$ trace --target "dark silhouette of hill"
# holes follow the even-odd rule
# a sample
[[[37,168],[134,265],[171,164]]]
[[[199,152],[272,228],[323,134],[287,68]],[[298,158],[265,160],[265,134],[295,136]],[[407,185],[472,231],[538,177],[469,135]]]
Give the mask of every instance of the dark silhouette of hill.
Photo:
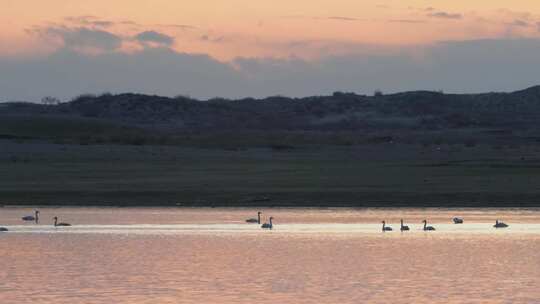
[[[540,121],[540,85],[512,93],[457,94],[448,94],[426,91],[418,91],[376,96],[369,96],[338,92],[330,96],[317,96],[302,98],[290,98],[278,96],[261,99],[249,99],[231,100],[218,98],[202,101],[185,97],[172,98],[134,94],[129,94],[92,96],[88,95],[79,97],[70,102],[52,106],[26,103],[5,103],[0,108],[0,114],[21,115],[51,115],[63,117],[77,117],[107,120],[145,127],[172,129],[261,130],[348,130],[392,128],[420,129],[474,127],[525,127],[536,126]]]
[[[511,93],[445,94],[441,92],[419,91],[370,96],[339,92],[329,96],[316,96],[301,98],[292,98],[277,96],[260,99],[249,98],[234,100],[219,98],[208,100],[198,100],[186,97],[173,98],[135,94],[104,94],[99,96],[83,95],[69,102],[56,105],[47,105],[17,102],[0,104],[0,136],[7,138],[50,138],[61,141],[66,138],[75,138],[83,143],[108,142],[139,144],[151,143],[186,144],[186,133],[193,142],[203,143],[225,141],[234,146],[240,143],[257,144],[262,137],[285,138],[275,134],[290,133],[289,140],[267,140],[262,144],[288,147],[291,141],[297,143],[338,144],[372,143],[396,140],[428,143],[447,142],[462,143],[524,141],[536,141],[540,138],[536,131],[540,125],[540,85]],[[239,134],[244,134],[243,139],[238,139]]]

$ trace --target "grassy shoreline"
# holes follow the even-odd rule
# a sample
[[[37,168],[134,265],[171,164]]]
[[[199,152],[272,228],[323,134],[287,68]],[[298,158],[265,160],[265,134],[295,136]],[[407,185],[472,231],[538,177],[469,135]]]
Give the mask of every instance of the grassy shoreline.
[[[15,143],[10,141],[1,141],[0,149],[0,205],[32,205],[150,207],[154,206],[191,207],[344,207],[363,208],[386,207],[540,207],[540,146],[523,146],[496,150],[484,145],[469,147],[445,145],[430,147],[418,145],[390,144],[362,145],[346,147],[305,147],[284,151],[256,148],[238,150],[193,148],[172,146],[66,145],[38,142]]]

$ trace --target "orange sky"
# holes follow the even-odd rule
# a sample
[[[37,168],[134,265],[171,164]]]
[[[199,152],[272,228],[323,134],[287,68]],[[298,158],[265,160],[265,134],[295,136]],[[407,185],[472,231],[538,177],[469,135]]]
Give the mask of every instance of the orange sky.
[[[540,37],[540,0],[440,0],[436,1],[416,0],[381,0],[377,1],[341,0],[205,0],[189,1],[167,0],[49,0],[45,1],[27,0],[3,0],[0,12],[0,54],[11,55],[49,52],[61,47],[61,43],[36,34],[50,28],[64,29],[84,27],[109,32],[123,39],[122,51],[138,47],[130,37],[144,31],[152,30],[172,37],[176,41],[170,46],[179,52],[204,53],[222,60],[228,60],[240,56],[269,57],[284,57],[297,56],[306,58],[360,51],[365,44],[391,48],[431,43],[443,40],[461,40],[491,38]],[[76,19],[72,17],[93,16]],[[87,21],[102,22],[91,24]]]

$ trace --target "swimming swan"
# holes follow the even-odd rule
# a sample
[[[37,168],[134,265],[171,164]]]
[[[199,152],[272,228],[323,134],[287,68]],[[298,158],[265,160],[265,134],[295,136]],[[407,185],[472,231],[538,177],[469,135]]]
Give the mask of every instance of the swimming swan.
[[[463,220],[462,218],[454,217],[453,220],[454,224],[463,224]]]
[[[509,226],[510,225],[508,225],[503,222],[499,222],[499,220],[496,220],[495,226],[494,224],[493,227],[498,228],[505,228]]]
[[[269,230],[273,229],[273,222],[272,224],[273,217],[270,217],[269,219],[269,223],[265,223],[261,225],[261,228],[264,229],[271,229]]]
[[[37,224],[39,220],[39,213],[40,213],[37,209],[34,216],[31,215],[22,217],[22,220],[25,221],[35,221]]]
[[[403,219],[401,219],[401,225],[400,230],[403,231],[408,231],[410,230],[408,226],[403,225]]]
[[[258,212],[257,214],[257,218],[255,219],[256,218],[251,218],[246,220],[247,223],[255,223],[260,224],[261,220],[261,216],[262,212]]]
[[[391,231],[394,230],[390,227],[388,226],[387,228],[385,221],[382,221],[383,227],[382,225],[382,230],[383,232],[387,231]]]
[[[58,217],[54,217],[54,225],[55,227],[60,226],[71,226],[71,224],[62,222],[58,223]]]
[[[427,220],[425,220],[423,221],[424,225],[423,230],[426,231],[435,231],[436,229],[432,226],[427,226]]]

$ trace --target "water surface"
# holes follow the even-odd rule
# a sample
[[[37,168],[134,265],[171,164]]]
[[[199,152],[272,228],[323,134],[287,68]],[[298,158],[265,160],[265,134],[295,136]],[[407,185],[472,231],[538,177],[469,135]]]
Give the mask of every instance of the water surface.
[[[414,209],[263,209],[264,215],[274,217],[275,227],[272,231],[263,231],[256,225],[244,223],[245,218],[256,217],[256,210],[246,209],[98,208],[42,208],[40,223],[23,223],[19,217],[33,213],[30,208],[0,208],[0,225],[9,228],[11,232],[0,234],[0,303],[349,303],[538,303],[540,296],[540,210]],[[402,217],[411,228],[409,232],[381,232],[380,221],[384,219],[396,230]],[[54,216],[75,226],[55,228],[50,225]],[[496,230],[492,226],[496,218],[511,224],[509,228]],[[438,229],[433,232],[421,231],[423,218]],[[454,216],[464,217],[464,225],[454,225],[450,220]]]

